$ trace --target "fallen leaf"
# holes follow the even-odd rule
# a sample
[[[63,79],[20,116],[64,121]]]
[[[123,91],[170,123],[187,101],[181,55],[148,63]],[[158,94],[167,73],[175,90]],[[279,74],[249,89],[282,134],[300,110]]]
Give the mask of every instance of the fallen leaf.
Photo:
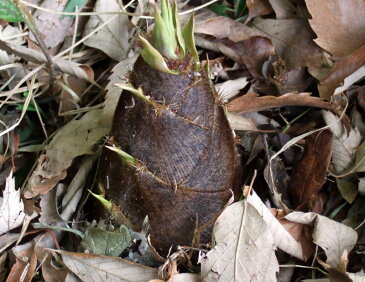
[[[103,229],[95,227],[89,227],[86,229],[85,236],[80,244],[81,249],[90,253],[100,255],[111,256],[118,257],[129,244],[131,240],[131,236],[129,231],[126,226],[122,225],[121,227],[112,231],[103,230]]]
[[[307,213],[299,212],[293,212],[284,217],[287,219],[294,222],[298,222],[304,224],[313,224],[313,242],[324,250],[326,254],[327,259],[326,263],[334,268],[338,268],[340,264],[341,257],[345,250],[349,253],[353,248],[357,241],[358,236],[356,232],[351,228],[345,225],[330,219],[324,216],[316,214],[311,212]]]
[[[250,38],[243,41],[237,42],[225,41],[218,45],[220,51],[224,54],[229,57],[236,62],[241,65],[245,65],[252,76],[256,78],[262,76],[262,68],[264,63],[269,57],[275,53],[274,48],[270,40],[264,37],[255,36]]]
[[[351,86],[365,77],[365,66],[362,66],[354,72],[345,78],[344,81],[343,85],[340,86],[335,89],[334,95],[340,94],[350,88]]]
[[[63,261],[69,269],[83,281],[135,281],[147,281],[157,278],[157,269],[152,268],[141,265],[116,257],[111,257],[88,254],[77,253],[62,251],[54,251],[61,254]]]
[[[217,90],[218,94],[223,101],[224,102],[228,101],[230,99],[240,93],[238,92],[249,84],[248,80],[246,77],[242,77],[237,79],[232,80],[228,80],[224,82],[220,83],[214,85],[216,90]]]
[[[246,1],[246,6],[248,10],[248,17],[246,21],[246,23],[248,22],[255,17],[269,14],[273,11],[271,6],[269,2],[266,0],[248,0],[250,1]]]
[[[66,35],[72,34],[71,27],[75,19],[71,17],[63,17],[54,13],[51,13],[42,9],[36,9],[33,17],[34,23],[41,34],[44,43],[47,48],[53,48],[59,46],[65,39]],[[42,2],[41,7],[45,9],[62,12],[64,9],[68,1],[66,0],[61,0],[57,1],[51,0],[46,0]],[[30,33],[30,40],[37,41],[32,33]]]
[[[1,202],[0,211],[0,235],[5,233],[15,228],[20,226],[23,222],[25,216],[24,209],[24,205],[20,197],[20,190],[15,190],[15,177],[14,179],[11,172],[6,180],[5,188],[3,192],[3,198]]]
[[[45,281],[48,282],[61,282],[65,281],[66,277],[69,272],[69,270],[63,265],[57,264],[53,263],[52,258],[52,254],[50,251],[42,264],[42,275]]]
[[[351,279],[354,282],[364,282],[365,280],[365,274],[363,270],[360,271],[356,273],[351,273],[347,272],[347,274]]]
[[[68,221],[72,216],[76,210],[79,202],[83,194],[85,185],[89,179],[90,172],[93,168],[95,160],[98,158],[97,154],[95,155],[91,155],[84,158],[79,165],[79,169],[71,181],[64,196],[63,195],[61,209],[62,211],[60,215],[65,221]]]
[[[68,74],[72,76],[89,81],[94,81],[94,75],[93,71],[91,67],[86,65],[82,65],[60,58],[56,59],[52,59],[53,64],[52,66],[57,70],[63,73]],[[42,64],[47,62],[45,55],[41,52],[36,50],[16,45],[0,40],[0,48],[6,51],[10,54],[14,54],[21,57],[26,60],[38,64]]]
[[[312,211],[321,214],[323,206],[321,204],[319,192],[326,180],[327,172],[331,160],[332,152],[332,133],[328,130],[323,130],[317,134],[313,134],[306,138],[305,146],[302,158],[295,164],[290,182],[290,189],[289,187],[292,203],[297,210],[304,211]]]
[[[84,44],[90,47],[98,49],[102,51],[116,61],[120,61],[126,57],[127,52],[129,45],[128,41],[129,37],[128,26],[129,20],[127,15],[117,15],[110,23],[87,39]],[[86,36],[94,30],[100,25],[112,18],[115,15],[109,14],[92,15],[85,27],[83,36]],[[122,10],[120,4],[115,0],[98,0],[95,5],[94,12],[112,12],[110,11],[118,12]]]
[[[242,115],[231,113],[227,113],[227,117],[230,125],[233,130],[249,131],[260,132],[262,131],[258,129],[252,119],[245,117]]]
[[[253,26],[265,34],[272,42],[275,48],[276,54],[280,56],[285,62],[286,67],[288,71],[302,67],[317,68],[321,66],[324,60],[322,50],[313,42],[314,34],[310,28],[308,23],[306,20],[298,19],[284,19],[280,20],[270,19],[263,19],[255,18],[252,24]]]
[[[6,252],[5,252],[1,255],[0,256],[0,281],[6,281],[6,277],[8,273],[8,270],[7,266],[5,266],[6,261],[8,253]]]
[[[66,176],[66,170],[71,164],[74,158],[81,155],[94,153],[94,146],[99,142],[102,137],[108,133],[109,128],[100,124],[100,121],[102,112],[101,108],[87,112],[80,120],[73,120],[66,125],[55,135],[47,148],[46,157],[40,162],[30,178],[25,196],[27,198],[33,197],[38,194],[43,194],[53,188],[61,178]],[[43,182],[49,183],[46,187],[38,188]]]
[[[365,19],[363,15],[365,14],[365,6],[363,0],[349,0],[345,2],[340,0],[323,1],[319,2],[315,0],[305,0],[308,9],[312,17],[312,18],[309,22],[312,28],[318,37],[315,42],[324,49],[336,57],[344,57],[350,54],[365,44]]]
[[[351,129],[348,133],[345,128],[341,122],[341,120],[332,113],[328,111],[322,111],[323,117],[327,125],[330,125],[330,129],[334,136],[334,142],[332,160],[334,166],[337,173],[345,172],[349,167],[351,167],[355,160],[355,154],[357,149],[360,144],[362,138],[357,128]]]
[[[107,94],[106,95],[102,114],[102,118],[101,123],[106,126],[111,127],[112,122],[114,115],[115,110],[119,100],[121,94],[123,90],[119,87],[116,87],[115,84],[119,83],[127,83],[129,78],[129,73],[132,69],[135,62],[137,58],[136,56],[127,58],[118,63],[112,70],[112,74],[109,78],[109,81],[106,87]]]
[[[19,253],[15,247],[13,250],[14,254],[16,257],[16,263],[13,265],[6,281],[9,282],[19,282],[17,281],[31,282],[35,274],[37,263],[37,258],[34,245],[30,245],[29,247],[24,249]]]
[[[279,270],[279,266],[275,254],[275,242],[268,226],[254,207],[245,201],[240,201],[227,207],[218,218],[213,229],[213,237],[214,247],[201,261],[201,273],[203,281],[276,281],[276,274]]]
[[[278,97],[274,96],[265,96],[259,97],[258,94],[252,92],[245,95],[239,97],[230,102],[226,105],[229,112],[242,113],[247,113],[266,110],[268,109],[286,106],[308,106],[326,109],[334,112],[338,112],[333,105],[317,97],[312,97],[310,93],[289,93]]]
[[[248,26],[226,17],[218,16],[219,17],[212,18],[199,22],[197,22],[194,28],[194,33],[204,34],[211,35],[219,39],[226,38],[234,42],[237,42],[245,40],[255,36],[266,36],[261,32]]]
[[[254,191],[250,195],[247,200],[258,212],[268,227],[274,239],[275,245],[280,249],[294,257],[305,261],[308,257],[304,253],[302,249],[302,245],[289,233],[275,217],[269,209],[265,205]]]
[[[291,236],[301,245],[303,254],[304,260],[306,260],[312,256],[314,254],[315,250],[315,246],[312,240],[311,234],[309,234],[308,229],[304,224],[289,221],[285,217],[286,214],[281,210],[273,209],[271,209],[271,212],[280,223],[290,235]]]
[[[333,134],[333,144],[332,163],[335,169],[335,173],[338,175],[343,174],[341,178],[336,178],[337,185],[342,196],[350,203],[355,199],[357,192],[357,184],[351,175],[346,176],[348,170],[352,168],[355,162],[355,155],[358,148],[360,144],[362,138],[360,133],[357,128],[352,129],[351,127],[348,133],[345,128],[341,122],[333,113],[326,111],[322,111],[323,117]]]
[[[279,19],[286,19],[295,18],[296,16],[296,10],[294,5],[288,0],[269,0],[270,3],[276,15],[276,18]]]
[[[360,69],[360,73],[357,73],[357,79],[361,79],[365,75],[362,67],[365,63],[365,45],[360,48],[356,50],[349,56],[336,62],[335,65],[327,77],[321,81],[318,87],[320,95],[323,99],[329,100],[335,94],[340,93],[341,89],[337,90],[337,88],[343,85],[342,87],[345,87],[344,80],[348,77],[355,72]],[[348,86],[357,81],[350,80],[347,79],[346,85]]]

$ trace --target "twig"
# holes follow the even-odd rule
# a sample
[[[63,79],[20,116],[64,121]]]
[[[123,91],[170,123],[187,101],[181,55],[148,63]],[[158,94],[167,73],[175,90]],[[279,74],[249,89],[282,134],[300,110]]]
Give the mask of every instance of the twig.
[[[33,34],[38,44],[45,56],[47,61],[47,65],[49,69],[50,73],[50,88],[54,87],[53,86],[55,77],[53,67],[53,63],[52,59],[48,53],[47,48],[35,23],[31,14],[24,6],[21,2],[20,0],[11,0],[13,3],[19,9],[23,16],[25,22]]]

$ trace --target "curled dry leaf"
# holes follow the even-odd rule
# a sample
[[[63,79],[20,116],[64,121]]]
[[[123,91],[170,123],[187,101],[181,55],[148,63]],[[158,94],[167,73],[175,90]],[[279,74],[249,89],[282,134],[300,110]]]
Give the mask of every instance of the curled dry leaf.
[[[311,0],[305,0],[308,9],[313,19],[308,21],[318,37],[315,42],[324,49],[337,57],[344,57],[350,54],[365,44],[365,16],[365,6],[363,0],[350,0],[346,1],[338,0],[321,1]]]
[[[295,18],[296,16],[296,9],[294,5],[288,0],[268,0],[270,3],[276,15],[276,18],[279,19],[284,19]]]
[[[23,222],[25,215],[24,209],[24,205],[20,197],[20,190],[15,190],[15,177],[14,179],[11,172],[6,180],[5,188],[3,192],[3,198],[0,202],[1,206],[0,207],[0,235],[5,233],[9,231],[14,228],[19,227]]]
[[[227,101],[238,94],[240,90],[247,86],[249,82],[247,78],[246,77],[242,77],[237,79],[232,80],[228,80],[222,83],[219,83],[214,85],[216,90],[217,90],[218,94],[225,103]]]
[[[84,36],[88,35],[100,25],[108,21],[113,17],[113,20],[100,30],[87,39],[84,43],[86,45],[100,50],[107,54],[108,56],[117,61],[121,61],[126,55],[129,45],[128,41],[129,35],[128,28],[129,20],[127,15],[118,15],[118,16],[111,14],[100,14],[91,16],[84,30]],[[106,1],[102,0],[98,0],[95,5],[95,12],[110,12],[112,11],[116,12],[121,11],[121,7],[117,0],[110,0]]]
[[[38,193],[42,194],[46,193],[56,185],[58,181],[66,176],[66,170],[71,164],[74,158],[81,155],[94,153],[94,147],[100,140],[108,132],[109,128],[100,124],[102,110],[98,109],[87,113],[79,120],[73,120],[63,127],[54,137],[47,148],[46,152],[46,156],[41,157],[37,167],[28,182],[27,189],[24,196],[28,198],[36,196]]]
[[[245,117],[242,115],[231,113],[227,113],[227,117],[231,127],[234,130],[248,131],[263,132],[257,128],[253,120],[250,118]]]
[[[312,135],[307,138],[303,155],[300,161],[296,163],[293,169],[293,173],[291,178],[289,191],[291,196],[292,203],[297,210],[306,211],[313,211],[320,214],[322,211],[323,205],[319,191],[326,181],[326,177],[332,154],[332,133],[328,129]]]
[[[334,93],[336,88],[340,86],[344,83],[345,78],[352,74],[365,64],[365,45],[353,52],[352,54],[345,58],[336,62],[334,67],[326,78],[321,81],[318,87],[320,95],[323,99],[329,100]],[[360,78],[364,76],[364,70],[361,77]]]
[[[345,91],[355,83],[364,78],[365,76],[365,66],[362,66],[354,72],[345,78],[344,81],[343,85],[340,86],[335,89],[334,95],[339,94]]]
[[[265,36],[265,34],[258,30],[252,28],[227,17],[220,16],[218,17],[212,18],[196,23],[194,31],[196,33],[211,35],[219,39],[226,38],[234,42],[237,42],[245,40],[255,36]]]
[[[227,104],[228,111],[238,113],[247,113],[251,112],[267,110],[268,109],[286,106],[308,106],[320,108],[329,110],[335,112],[337,112],[334,105],[322,100],[321,98],[309,96],[312,94],[310,93],[289,93],[278,97],[274,96],[265,96],[259,97],[258,94],[252,92],[237,98]]]
[[[32,281],[36,271],[37,261],[37,256],[35,250],[35,245],[29,245],[29,247],[24,249],[19,252],[15,249],[12,249],[16,257],[16,263],[13,265],[6,281],[12,282],[19,281],[30,282]]]
[[[306,260],[312,256],[314,254],[315,250],[315,246],[313,242],[312,243],[312,238],[310,234],[306,231],[306,225],[300,223],[294,222],[292,222],[285,218],[285,214],[283,210],[271,209],[272,213],[282,226],[301,246],[302,251],[304,260]]]
[[[253,191],[251,195],[247,199],[248,203],[249,203],[255,208],[266,224],[269,228],[272,235],[274,239],[275,245],[280,249],[284,251],[292,256],[305,261],[308,257],[304,251],[304,246],[284,228],[281,223],[277,220],[269,209],[265,205],[254,191]]]
[[[273,10],[268,0],[250,0],[245,2],[248,10],[248,17],[246,21],[246,23],[248,22],[255,17],[269,14],[274,11]]]
[[[66,280],[65,280],[67,275],[69,271],[64,265],[56,267],[54,263],[52,261],[52,257],[53,255],[51,251],[48,251],[48,255],[45,258],[42,264],[42,275],[45,281],[48,282],[59,282],[68,281]],[[56,262],[59,259],[55,254],[55,256]]]
[[[89,254],[77,253],[62,251],[55,251],[60,254],[61,254],[63,261],[66,265],[77,277],[83,281],[91,282],[108,281],[147,281],[158,278],[157,269],[148,267],[115,257],[102,256]]]
[[[215,244],[214,248],[208,252],[201,262],[202,268],[202,278],[206,281],[276,281],[276,274],[279,270],[279,266],[275,254],[275,242],[268,226],[254,207],[245,201],[241,201],[231,205],[223,211],[215,223],[213,231],[213,241]]]
[[[333,144],[332,163],[335,169],[335,172],[337,175],[344,174],[342,178],[336,178],[337,185],[341,194],[345,200],[349,202],[353,202],[357,194],[357,180],[352,178],[351,175],[346,176],[347,172],[352,168],[355,163],[355,156],[359,146],[362,138],[360,133],[357,128],[350,128],[348,132],[345,128],[341,122],[333,113],[326,111],[322,111],[323,117],[333,134]]]
[[[321,49],[313,42],[314,34],[310,28],[306,20],[298,19],[284,19],[280,20],[268,19],[262,19],[256,18],[253,22],[253,26],[265,34],[264,36],[270,38],[275,48],[276,54],[280,56],[285,62],[288,71],[302,67],[317,68],[321,67],[323,60],[323,54]]]
[[[341,257],[346,250],[348,254],[353,249],[357,241],[358,235],[352,228],[323,216],[311,212],[307,213],[299,212],[293,212],[284,217],[287,219],[294,222],[298,222],[304,224],[312,224],[314,225],[312,237],[313,237],[313,242],[325,251],[327,258],[326,264],[327,263],[333,268],[338,268],[340,265]]]
[[[237,42],[225,41],[218,45],[221,52],[236,62],[241,65],[245,65],[253,77],[258,77],[262,76],[262,67],[264,63],[269,57],[275,53],[274,48],[269,38],[262,37],[256,36],[243,41]]]

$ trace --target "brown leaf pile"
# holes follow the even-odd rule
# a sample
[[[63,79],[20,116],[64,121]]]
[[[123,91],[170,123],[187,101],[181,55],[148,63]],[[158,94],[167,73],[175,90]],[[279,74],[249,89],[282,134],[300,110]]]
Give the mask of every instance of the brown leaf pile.
[[[124,226],[118,226],[108,213],[96,214],[101,202],[113,212],[123,205],[129,207],[134,195],[122,192],[118,202],[103,202],[103,195],[97,195],[97,173],[109,181],[108,173],[121,176],[121,165],[100,168],[100,153],[108,140],[125,138],[117,128],[127,128],[128,136],[148,149],[156,145],[148,141],[146,131],[155,128],[154,133],[164,145],[170,129],[184,143],[186,139],[177,127],[158,129],[154,120],[145,120],[144,114],[132,117],[143,125],[143,131],[134,132],[130,122],[122,119],[109,136],[115,109],[120,95],[131,98],[113,85],[130,82],[130,72],[140,49],[136,39],[140,31],[148,33],[154,6],[147,1],[135,1],[122,7],[122,1],[112,0],[87,1],[70,14],[63,12],[69,1],[45,1],[33,5],[36,1],[9,1],[19,3],[29,10],[39,36],[34,36],[30,24],[0,21],[0,108],[0,281],[201,281],[290,281],[315,278],[319,281],[360,281],[364,280],[365,206],[365,108],[364,104],[365,50],[365,5],[363,0],[299,0],[264,0],[246,1],[246,8],[225,2],[206,8],[179,1],[184,11],[195,8],[195,40],[204,63],[220,96],[212,104],[202,100],[194,112],[196,121],[214,109],[213,105],[224,105],[235,136],[234,142],[244,171],[240,180],[246,185],[240,200],[228,206],[215,221],[212,238],[206,237],[201,240],[197,226],[208,218],[196,219],[197,210],[207,211],[215,204],[206,197],[193,200],[187,197],[176,203],[164,195],[144,193],[144,206],[168,209],[160,218],[132,208],[128,211],[140,225],[140,232],[135,232]],[[160,238],[149,236],[157,229],[155,234],[189,236],[175,251],[161,258],[152,245]],[[222,168],[222,161],[235,159],[219,155],[218,149],[205,152],[214,162],[215,172],[205,186],[229,182]],[[163,162],[172,144],[155,149],[146,159],[157,164]],[[117,184],[128,190],[135,183],[122,179]],[[182,215],[191,218],[189,225],[176,221]],[[122,109],[128,111],[136,102],[133,97]],[[144,83],[147,75],[142,69],[138,84]],[[157,174],[169,173],[172,178],[181,179],[169,171],[152,171]],[[187,158],[201,160],[193,150]],[[214,141],[219,145],[221,135],[214,134]],[[222,128],[215,120],[213,128]],[[123,213],[114,216],[126,219]],[[146,183],[147,193],[152,184]],[[208,141],[201,139],[202,147]]]

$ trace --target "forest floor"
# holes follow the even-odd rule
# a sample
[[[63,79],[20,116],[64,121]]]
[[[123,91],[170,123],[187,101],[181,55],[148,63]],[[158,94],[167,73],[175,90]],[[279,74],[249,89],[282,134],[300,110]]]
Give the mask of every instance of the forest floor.
[[[148,33],[153,23],[153,1],[83,0],[12,0],[0,2],[0,218],[0,281],[303,281],[365,281],[365,84],[365,5],[363,0],[299,0],[211,1],[205,4],[198,1],[178,1],[182,24],[186,23],[193,10],[195,22],[195,42],[203,65],[209,65],[212,81],[223,102],[242,157],[244,184],[241,200],[228,206],[216,220],[211,244],[198,249],[183,245],[164,259],[154,253],[144,232],[137,233],[124,226],[113,227],[110,222],[92,217],[87,205],[97,182],[97,171],[100,154],[108,139],[116,105],[123,90],[114,85],[128,82],[128,76],[139,53],[138,35]]]

